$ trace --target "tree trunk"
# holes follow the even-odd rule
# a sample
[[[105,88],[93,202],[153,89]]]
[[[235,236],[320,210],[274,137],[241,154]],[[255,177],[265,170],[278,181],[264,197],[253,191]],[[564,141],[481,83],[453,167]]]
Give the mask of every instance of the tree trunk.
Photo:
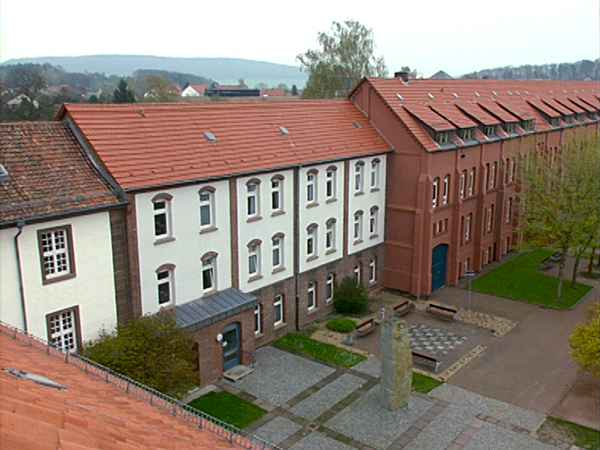
[[[590,256],[590,260],[588,270],[588,275],[591,279],[592,275],[593,265],[596,248],[595,247],[591,249],[593,250],[592,251]]]
[[[572,279],[571,288],[576,288],[578,273],[581,258],[583,251],[579,252],[576,256],[574,267],[572,275]]]
[[[565,266],[567,253],[567,249],[563,247],[562,251],[562,255],[560,259],[559,266],[558,281],[556,297],[556,301],[562,301],[562,292]]]

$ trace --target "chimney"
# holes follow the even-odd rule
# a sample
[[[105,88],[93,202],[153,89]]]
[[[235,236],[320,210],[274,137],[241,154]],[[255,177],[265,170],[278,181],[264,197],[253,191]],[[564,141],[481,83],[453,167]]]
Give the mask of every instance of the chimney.
[[[409,80],[409,75],[407,71],[398,71],[400,72],[395,72],[394,76],[395,78],[399,78],[403,83],[408,84]]]

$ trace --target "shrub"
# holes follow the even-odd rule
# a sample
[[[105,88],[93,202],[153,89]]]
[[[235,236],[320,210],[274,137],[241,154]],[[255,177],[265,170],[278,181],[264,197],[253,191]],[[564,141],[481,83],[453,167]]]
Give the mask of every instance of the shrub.
[[[352,319],[345,317],[339,317],[337,318],[333,318],[329,320],[326,326],[329,329],[335,332],[344,333],[348,333],[353,331],[356,326],[356,322]]]
[[[345,277],[341,282],[337,288],[334,297],[334,306],[337,312],[343,314],[362,314],[367,310],[368,296],[366,289],[362,284],[357,284],[356,280],[352,277]]]

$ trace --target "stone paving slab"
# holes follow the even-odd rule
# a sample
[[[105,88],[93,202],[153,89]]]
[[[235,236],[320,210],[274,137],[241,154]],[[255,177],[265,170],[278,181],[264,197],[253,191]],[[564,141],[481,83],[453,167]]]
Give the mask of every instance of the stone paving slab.
[[[526,435],[520,434],[490,423],[485,423],[481,429],[469,440],[463,448],[463,450],[479,450],[483,449],[488,450],[556,450],[555,446],[545,444]]]
[[[353,370],[378,378],[380,377],[381,369],[381,363],[378,359],[370,358],[354,366]]]
[[[447,448],[460,433],[472,420],[476,414],[471,410],[451,404],[447,407],[414,438],[405,448],[407,450],[420,450],[424,449],[431,450],[442,450]]]
[[[358,388],[365,384],[366,380],[350,374],[342,374],[341,376],[289,410],[292,413],[310,420],[314,420]]]
[[[281,406],[289,400],[329,375],[336,371],[329,367],[269,346],[257,349],[257,363],[253,373],[236,382],[227,382],[232,386],[248,393],[275,406]]]
[[[465,390],[448,384],[444,384],[436,388],[429,393],[430,396],[441,399],[468,410],[474,412],[474,415],[480,414],[484,414],[523,428],[534,432],[541,424],[545,418],[545,415],[528,410],[474,393]]]
[[[254,431],[252,434],[271,443],[276,445],[288,438],[302,428],[302,426],[290,420],[283,417],[276,417],[266,424]]]
[[[330,438],[327,436],[317,432],[315,432],[308,435],[289,448],[292,450],[356,450],[355,448],[338,441]]]
[[[432,403],[411,395],[408,407],[402,408],[392,412],[380,407],[380,386],[376,385],[364,395],[350,405],[324,424],[324,426],[364,443],[377,448],[387,448],[398,438],[431,407]]]

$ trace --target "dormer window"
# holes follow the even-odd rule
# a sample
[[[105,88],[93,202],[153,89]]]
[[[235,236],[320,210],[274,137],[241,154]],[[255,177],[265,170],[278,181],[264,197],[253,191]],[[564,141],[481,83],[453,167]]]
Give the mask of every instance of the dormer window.
[[[436,142],[439,144],[444,144],[450,142],[451,138],[451,132],[449,131],[444,131],[440,132],[436,132]]]
[[[572,123],[573,117],[572,115],[567,115],[563,117],[565,118],[564,119],[565,123],[570,124]]]
[[[550,125],[554,127],[557,127],[559,124],[559,118],[557,117],[551,117],[549,120]]]
[[[516,131],[516,124],[514,123],[505,123],[505,130],[507,134],[514,134]]]
[[[472,128],[469,128],[465,129],[461,129],[459,133],[459,135],[460,139],[464,141],[473,139],[474,137],[474,129]]]
[[[525,120],[523,123],[523,129],[526,131],[532,131],[534,128],[534,120],[532,119],[528,120]]]
[[[577,114],[576,119],[579,122],[584,122],[584,114],[580,113],[581,114]]]
[[[491,137],[496,135],[496,126],[494,125],[489,125],[484,127],[484,133],[486,136]]]

